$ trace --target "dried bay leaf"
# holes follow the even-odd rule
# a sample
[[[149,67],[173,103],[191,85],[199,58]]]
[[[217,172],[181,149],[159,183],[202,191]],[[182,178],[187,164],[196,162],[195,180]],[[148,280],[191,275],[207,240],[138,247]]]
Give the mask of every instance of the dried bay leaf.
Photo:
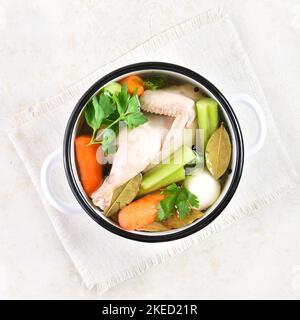
[[[109,216],[110,220],[111,220],[117,224],[118,224],[118,218],[119,212],[117,212]]]
[[[115,190],[112,197],[112,201],[110,206],[108,208],[104,209],[104,214],[109,217],[110,216],[118,212],[119,211],[128,204],[133,201],[133,200],[136,196],[139,190],[139,188],[142,178],[142,174],[139,174],[133,178],[126,183]]]
[[[204,216],[204,213],[198,210],[193,210],[189,213],[188,213],[184,219],[180,219],[178,214],[174,214],[167,219],[161,222],[163,225],[169,229],[174,229],[181,228],[192,223],[196,220]]]
[[[143,227],[138,229],[140,231],[156,232],[165,231],[169,230],[169,228],[168,228],[161,223],[159,222],[154,222],[152,223],[147,225]]]
[[[205,156],[206,164],[207,168],[214,177],[218,179],[224,174],[228,167],[230,162],[231,156],[231,148],[232,150],[230,139],[228,133],[225,128],[223,122],[220,127],[216,130],[210,138],[207,144],[205,152]]]

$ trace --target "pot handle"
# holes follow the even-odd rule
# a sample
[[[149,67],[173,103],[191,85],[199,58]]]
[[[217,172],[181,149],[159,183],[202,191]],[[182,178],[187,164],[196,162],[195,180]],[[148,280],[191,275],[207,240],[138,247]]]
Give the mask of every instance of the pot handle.
[[[235,104],[233,103],[239,102],[249,107],[254,113],[256,117],[259,129],[259,130],[256,141],[252,142],[254,143],[245,149],[245,157],[248,158],[256,154],[262,147],[265,141],[267,132],[267,127],[266,120],[265,116],[261,107],[256,100],[252,97],[246,94],[242,93],[237,93],[239,94],[230,94],[226,95],[226,96],[230,102],[230,103]]]
[[[82,212],[82,209],[78,203],[68,203],[59,197],[59,196],[54,190],[52,180],[53,175],[53,171],[57,166],[62,164],[62,160],[63,156],[62,147],[60,147],[50,154],[44,161],[41,169],[40,176],[40,180],[42,189],[45,196],[48,201],[54,208],[63,213],[72,214]]]

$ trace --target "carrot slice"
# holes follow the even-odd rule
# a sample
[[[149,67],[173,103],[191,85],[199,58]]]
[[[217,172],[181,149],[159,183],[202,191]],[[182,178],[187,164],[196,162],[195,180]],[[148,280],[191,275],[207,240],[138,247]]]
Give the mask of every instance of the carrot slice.
[[[157,207],[160,201],[164,199],[166,195],[161,195],[159,191],[155,193],[149,194],[131,203],[122,209],[119,214],[118,218],[119,224],[123,229],[128,230],[136,230],[140,229],[149,224],[150,224],[156,220],[158,211]]]
[[[137,90],[137,95],[140,96],[144,91],[144,87],[142,78],[136,75],[132,75],[125,78],[123,79],[119,82],[123,85],[125,82],[127,85],[128,91],[131,95],[132,94]]]
[[[80,136],[75,138],[75,153],[78,166],[79,170],[80,179],[84,190],[89,197],[90,197],[93,192],[97,190],[98,187],[102,184],[103,180],[102,166],[97,162],[96,157],[96,153],[99,146],[97,145],[88,145],[91,139],[91,136]]]

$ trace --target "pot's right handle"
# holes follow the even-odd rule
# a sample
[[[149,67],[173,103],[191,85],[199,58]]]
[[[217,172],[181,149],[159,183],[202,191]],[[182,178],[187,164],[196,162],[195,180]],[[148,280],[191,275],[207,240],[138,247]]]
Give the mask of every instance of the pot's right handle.
[[[40,180],[42,189],[45,196],[48,201],[54,208],[63,213],[69,214],[82,212],[83,210],[78,203],[74,199],[74,203],[68,203],[61,198],[55,191],[52,183],[53,171],[55,167],[62,164],[62,146],[49,155],[44,161],[41,169],[40,176]]]
[[[257,121],[259,129],[259,132],[256,141],[251,145],[245,149],[245,154],[246,158],[250,157],[257,153],[262,147],[265,141],[267,132],[267,128],[265,116],[260,105],[258,103],[254,98],[246,94],[242,93],[237,93],[239,94],[230,94],[226,95],[226,96],[230,102],[230,103],[235,104],[236,102],[240,102],[240,103],[248,106],[255,114]]]

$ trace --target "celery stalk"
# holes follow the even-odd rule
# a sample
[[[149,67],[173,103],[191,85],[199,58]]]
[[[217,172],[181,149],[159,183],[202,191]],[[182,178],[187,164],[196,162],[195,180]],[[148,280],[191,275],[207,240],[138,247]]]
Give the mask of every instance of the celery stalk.
[[[169,185],[176,182],[183,181],[185,178],[185,171],[184,167],[179,168],[179,169],[168,176],[161,180],[156,184],[150,184],[148,179],[144,180],[141,184],[140,189],[138,195],[143,195],[159,189]]]
[[[201,146],[202,146],[204,150],[208,141],[210,137],[213,133],[218,127],[219,126],[218,103],[214,100],[210,98],[201,98],[196,104],[198,127],[203,130],[202,134],[200,137]]]
[[[204,149],[206,145],[208,140],[209,128],[209,117],[207,103],[205,102],[206,98],[199,100],[196,104],[197,115],[198,125],[199,129],[203,129],[202,130],[200,138],[201,146],[202,147],[204,151]]]
[[[117,94],[121,92],[122,87],[121,84],[120,84],[116,82],[112,82],[110,83],[103,88],[103,90],[109,92],[113,95],[113,94]]]
[[[196,155],[189,147],[183,146],[171,155],[169,163],[161,163],[146,173],[143,177],[140,187],[139,196],[159,189],[169,185],[175,182],[181,181],[185,179],[185,173],[184,166],[188,163],[195,159]]]
[[[219,126],[219,119],[218,108],[218,104],[215,100],[211,99],[209,100],[211,100],[208,104],[209,124],[210,122],[209,133],[209,137],[216,131]]]

